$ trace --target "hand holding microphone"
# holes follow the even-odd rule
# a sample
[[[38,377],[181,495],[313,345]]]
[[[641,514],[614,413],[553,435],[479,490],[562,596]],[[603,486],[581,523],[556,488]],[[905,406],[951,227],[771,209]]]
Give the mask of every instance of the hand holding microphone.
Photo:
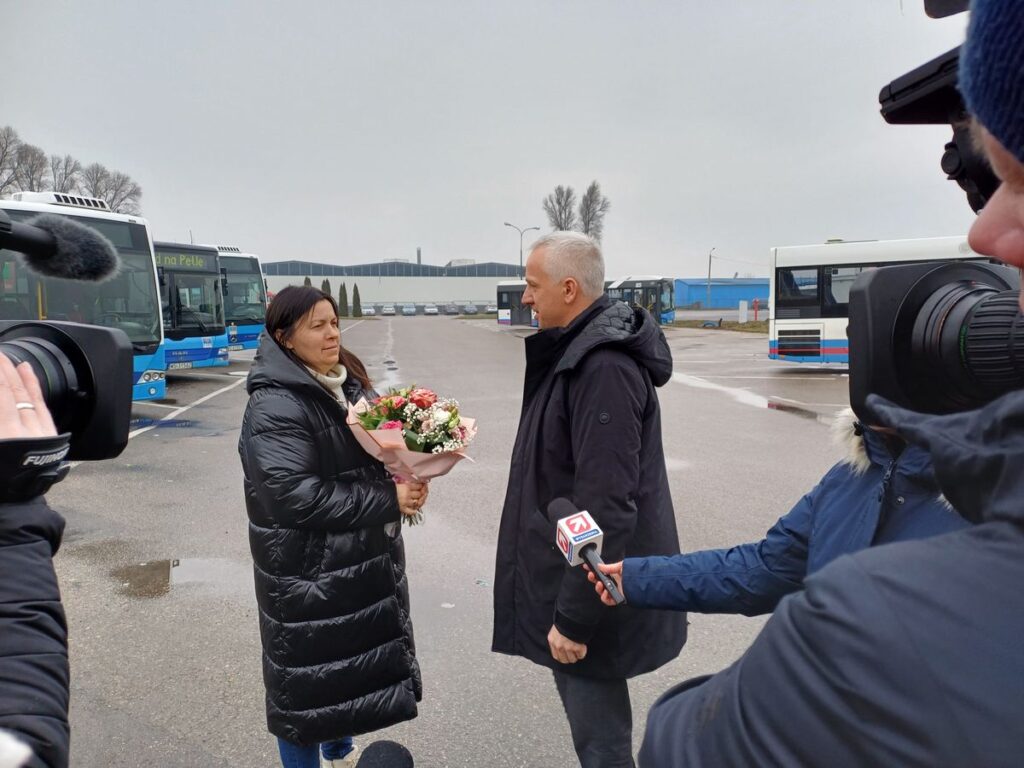
[[[602,601],[610,605],[621,605],[625,600],[618,583],[601,568],[605,566],[600,556],[603,537],[603,532],[588,512],[579,510],[567,499],[559,498],[552,501],[548,507],[549,517],[556,522],[556,544],[571,566],[575,566],[585,563],[589,568],[588,578],[599,580],[611,602],[602,595]]]
[[[614,563],[600,563],[598,566],[598,573],[608,578],[612,579],[620,594],[624,597],[624,593],[622,587],[622,561]],[[605,585],[605,581],[597,575],[588,567],[588,580],[595,585],[595,589],[602,602],[609,606],[614,606],[620,604],[611,595]]]

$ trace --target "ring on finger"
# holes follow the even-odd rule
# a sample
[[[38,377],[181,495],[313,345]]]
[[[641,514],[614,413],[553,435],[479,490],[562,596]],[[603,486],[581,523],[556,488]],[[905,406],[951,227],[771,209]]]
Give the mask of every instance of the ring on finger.
[[[36,406],[32,403],[28,402],[16,402],[15,405],[16,409],[21,410],[35,410]]]

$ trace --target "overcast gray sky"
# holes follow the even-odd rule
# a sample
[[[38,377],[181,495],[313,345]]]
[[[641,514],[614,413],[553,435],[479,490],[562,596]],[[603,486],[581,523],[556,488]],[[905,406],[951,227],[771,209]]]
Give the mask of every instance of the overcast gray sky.
[[[604,241],[609,277],[630,272],[690,276],[706,274],[708,249],[715,249],[714,274],[765,273],[770,246],[823,242],[826,238],[879,239],[964,234],[973,217],[958,186],[945,180],[938,165],[949,127],[887,126],[878,114],[877,95],[882,85],[961,42],[967,15],[939,21],[926,18],[920,0],[740,0],[652,2],[257,2],[253,0],[172,2],[0,0],[4,30],[0,53],[0,120],[49,153],[65,153],[132,174],[143,187],[142,209],[159,238],[237,245],[271,260],[298,259],[346,264],[414,256],[419,245],[428,264],[459,258],[517,262],[519,237],[502,222],[548,228],[540,201],[558,183],[582,190],[596,178],[611,201]]]

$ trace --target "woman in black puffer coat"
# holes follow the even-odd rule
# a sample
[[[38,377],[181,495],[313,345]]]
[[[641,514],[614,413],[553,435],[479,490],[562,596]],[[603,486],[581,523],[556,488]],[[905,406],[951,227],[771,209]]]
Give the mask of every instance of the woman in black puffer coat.
[[[426,485],[411,483],[395,484],[382,465],[363,451],[344,423],[346,404],[372,393],[364,366],[340,345],[337,306],[329,295],[312,287],[287,287],[277,294],[267,313],[266,330],[247,383],[250,396],[239,441],[261,631],[268,728],[277,737],[285,766],[319,766],[318,744],[330,766],[355,764],[351,735],[369,732],[415,717],[422,690],[414,649],[400,518],[415,513],[426,499]]]

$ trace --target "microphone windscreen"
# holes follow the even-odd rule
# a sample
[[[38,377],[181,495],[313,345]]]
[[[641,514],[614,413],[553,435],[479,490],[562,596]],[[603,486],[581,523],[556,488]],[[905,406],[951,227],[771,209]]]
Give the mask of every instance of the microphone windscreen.
[[[556,522],[561,519],[577,514],[579,511],[575,505],[568,499],[560,497],[551,501],[548,506],[548,517],[552,522]]]
[[[102,281],[116,274],[119,266],[118,254],[112,243],[104,236],[92,229],[69,218],[52,214],[43,214],[26,223],[49,233],[55,239],[55,252],[47,257],[31,254],[24,255],[27,265],[39,274],[66,279],[88,281]]]

